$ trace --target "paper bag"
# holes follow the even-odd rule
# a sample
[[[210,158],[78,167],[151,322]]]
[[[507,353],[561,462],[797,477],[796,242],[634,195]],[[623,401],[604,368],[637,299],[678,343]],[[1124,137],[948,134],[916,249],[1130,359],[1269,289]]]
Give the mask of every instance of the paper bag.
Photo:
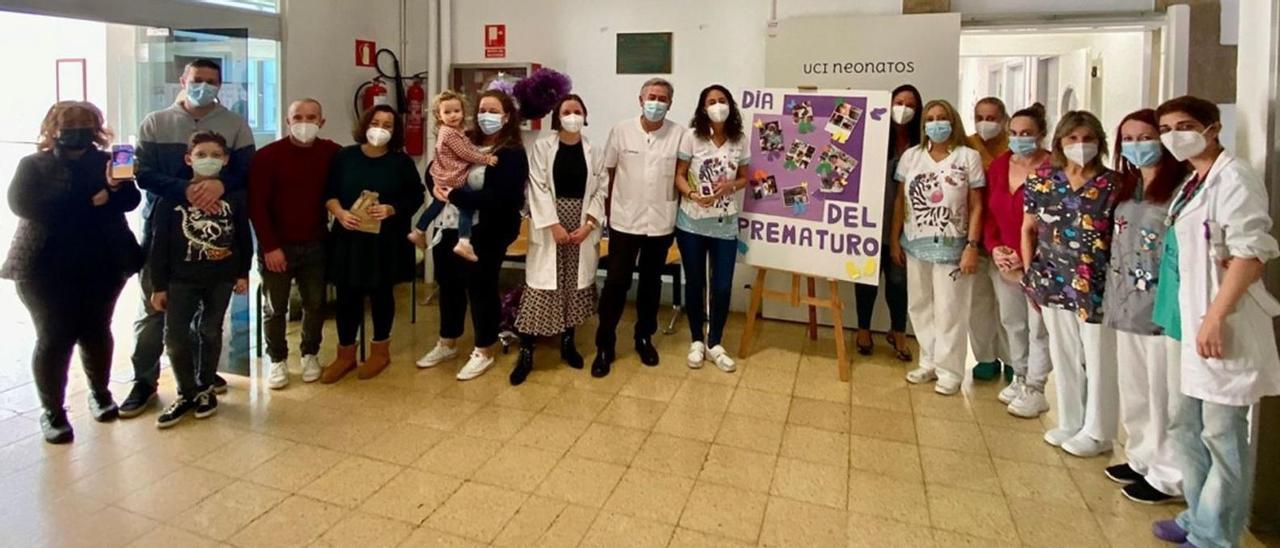
[[[369,214],[368,209],[373,206],[379,205],[378,196],[380,195],[376,192],[365,190],[361,194],[353,204],[350,210],[355,217],[360,220],[360,225],[356,230],[362,232],[376,234],[380,233],[381,227],[381,221],[374,218]]]

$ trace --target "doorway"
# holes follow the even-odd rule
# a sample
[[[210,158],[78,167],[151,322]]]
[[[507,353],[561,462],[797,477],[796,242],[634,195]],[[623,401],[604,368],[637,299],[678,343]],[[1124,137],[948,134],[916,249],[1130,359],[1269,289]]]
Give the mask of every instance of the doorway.
[[[86,100],[101,108],[117,143],[136,144],[138,127],[148,112],[172,105],[180,88],[177,78],[187,58],[210,57],[223,63],[224,83],[219,100],[248,119],[259,147],[277,138],[279,125],[279,42],[249,37],[243,29],[180,30],[0,11],[0,45],[10,52],[22,52],[0,58],[0,70],[16,77],[4,94],[6,109],[0,109],[0,192],[6,193],[20,159],[34,152],[40,124],[51,105],[60,100]],[[29,370],[34,329],[11,283],[0,283],[0,307],[10,312],[0,318],[0,409],[21,413],[38,408]],[[141,292],[137,283],[129,282],[118,302],[113,327],[117,342],[114,360],[117,381],[132,378],[128,359],[132,349],[132,322],[139,314]],[[242,331],[243,344],[225,346],[243,354],[246,372],[249,352],[248,301],[242,298],[244,322],[228,321],[227,334]],[[7,254],[18,220],[8,207],[0,207],[0,257]],[[81,374],[72,374],[69,399],[84,387]],[[140,208],[127,217],[136,234],[141,232]]]

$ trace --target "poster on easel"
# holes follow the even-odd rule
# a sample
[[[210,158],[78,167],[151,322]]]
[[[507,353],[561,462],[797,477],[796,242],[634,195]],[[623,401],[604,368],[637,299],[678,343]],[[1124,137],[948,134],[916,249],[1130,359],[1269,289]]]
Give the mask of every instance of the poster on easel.
[[[748,265],[876,286],[879,280],[889,127],[889,92],[883,91],[774,89],[744,89],[739,102],[752,139],[749,181],[739,221],[739,243],[743,261]]]

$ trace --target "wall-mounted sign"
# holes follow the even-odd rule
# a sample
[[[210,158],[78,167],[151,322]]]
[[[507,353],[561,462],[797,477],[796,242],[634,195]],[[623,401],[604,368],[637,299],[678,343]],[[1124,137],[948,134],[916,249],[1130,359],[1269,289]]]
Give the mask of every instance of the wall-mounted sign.
[[[667,31],[666,33],[617,33],[616,38],[616,74],[672,74],[673,34]]]
[[[491,24],[484,27],[484,42],[485,58],[505,58],[507,54],[506,45],[506,24]]]
[[[358,40],[355,40],[355,65],[358,67],[373,67],[376,63],[376,45],[375,41]]]

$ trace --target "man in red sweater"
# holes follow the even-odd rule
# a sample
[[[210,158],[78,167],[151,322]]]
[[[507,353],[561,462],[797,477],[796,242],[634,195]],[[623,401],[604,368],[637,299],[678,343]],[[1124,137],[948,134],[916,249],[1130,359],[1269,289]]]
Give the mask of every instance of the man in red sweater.
[[[267,385],[272,389],[282,389],[290,383],[287,362],[286,320],[291,286],[296,279],[302,300],[303,324],[301,345],[303,382],[312,382],[320,378],[321,368],[316,355],[321,345],[323,321],[321,305],[325,288],[324,240],[326,236],[324,199],[331,160],[341,147],[336,142],[316,137],[325,122],[320,103],[313,99],[301,99],[291,103],[288,110],[289,135],[262,148],[252,161],[249,176],[249,205],[250,217],[258,239],[262,280],[265,292],[264,323],[268,355],[271,362]]]

